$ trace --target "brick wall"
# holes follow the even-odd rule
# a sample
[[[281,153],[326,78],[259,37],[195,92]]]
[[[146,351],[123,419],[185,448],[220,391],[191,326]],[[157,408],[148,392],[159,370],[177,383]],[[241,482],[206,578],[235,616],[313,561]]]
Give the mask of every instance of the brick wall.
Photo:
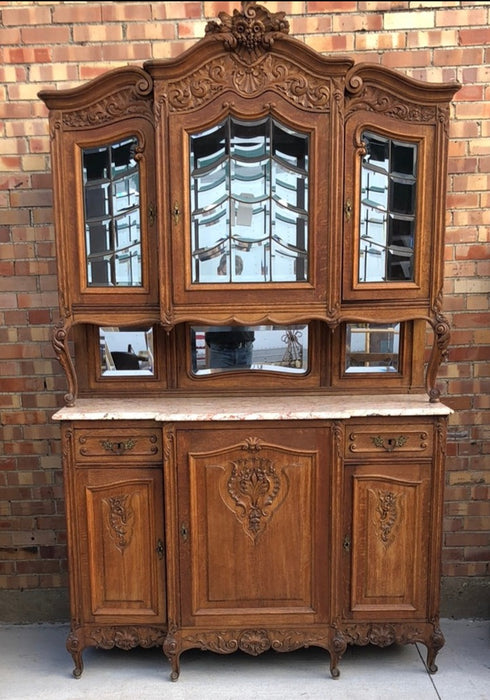
[[[60,465],[59,427],[49,420],[55,408],[61,405],[65,382],[49,343],[50,330],[58,315],[47,112],[37,95],[40,89],[72,87],[117,66],[178,55],[203,35],[206,21],[223,10],[231,14],[239,2],[0,2],[0,403],[3,446],[0,459],[0,586],[7,602],[0,609],[0,619],[53,618],[61,616],[58,593],[66,590],[65,536]],[[440,373],[443,394],[454,409],[448,448],[443,561],[446,614],[481,614],[490,560],[488,490],[490,463],[489,417],[490,391],[489,251],[487,238],[490,227],[490,6],[487,2],[450,1],[444,2],[264,2],[271,11],[284,10],[290,20],[291,34],[320,52],[349,54],[358,61],[380,62],[413,77],[431,81],[459,80],[463,86],[453,102],[448,186],[445,309],[453,328],[450,356]]]

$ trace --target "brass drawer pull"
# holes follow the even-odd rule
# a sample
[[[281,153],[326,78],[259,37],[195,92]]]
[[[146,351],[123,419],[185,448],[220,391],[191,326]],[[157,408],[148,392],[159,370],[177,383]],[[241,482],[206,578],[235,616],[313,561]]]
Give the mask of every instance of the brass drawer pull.
[[[117,455],[121,455],[132,450],[136,446],[136,441],[130,438],[124,442],[115,442],[107,440],[100,441],[101,446],[107,451]]]
[[[385,443],[384,438],[379,435],[371,438],[375,446],[382,448],[389,452],[393,451],[395,448],[404,446],[407,441],[407,436],[401,435],[396,438],[388,438]]]

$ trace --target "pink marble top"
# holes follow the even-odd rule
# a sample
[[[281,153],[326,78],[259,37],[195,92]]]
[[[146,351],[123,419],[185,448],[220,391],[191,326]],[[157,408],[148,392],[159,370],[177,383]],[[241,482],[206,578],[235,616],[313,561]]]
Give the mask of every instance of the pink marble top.
[[[398,395],[349,395],[345,396],[307,395],[242,396],[184,397],[162,397],[147,399],[110,398],[78,399],[75,406],[62,408],[53,415],[53,420],[152,420],[164,422],[185,421],[231,421],[344,419],[369,416],[430,416],[451,414],[452,410],[442,403],[430,403],[426,394]]]

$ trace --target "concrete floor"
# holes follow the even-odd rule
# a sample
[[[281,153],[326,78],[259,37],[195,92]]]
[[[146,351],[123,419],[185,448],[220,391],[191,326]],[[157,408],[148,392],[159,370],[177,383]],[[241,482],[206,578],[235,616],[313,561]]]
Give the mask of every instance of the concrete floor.
[[[129,652],[116,649],[108,651],[91,648],[84,651],[85,670],[81,678],[76,681],[71,674],[73,666],[65,647],[68,625],[0,625],[0,698],[8,700],[20,699],[53,700],[144,700],[163,698],[170,700],[300,700],[331,698],[357,700],[490,700],[490,621],[442,620],[440,624],[447,642],[436,659],[440,670],[435,675],[428,675],[424,665],[425,649],[423,645],[394,646],[386,648],[368,647],[349,648],[340,663],[341,678],[334,680],[330,677],[327,651],[318,648],[304,649],[286,654],[269,652],[255,658],[240,653],[224,656],[192,649],[181,656],[181,677],[173,684],[169,679],[169,665],[160,649],[135,649]]]

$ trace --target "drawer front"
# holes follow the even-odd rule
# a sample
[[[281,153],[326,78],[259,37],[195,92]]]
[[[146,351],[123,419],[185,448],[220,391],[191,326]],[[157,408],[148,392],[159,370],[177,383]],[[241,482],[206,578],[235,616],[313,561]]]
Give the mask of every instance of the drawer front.
[[[93,428],[95,429],[75,429],[75,452],[78,460],[87,460],[127,462],[135,461],[139,462],[143,459],[147,461],[162,461],[161,431],[157,429],[141,428],[115,428],[111,430]]]
[[[412,454],[419,456],[424,455],[431,457],[433,445],[433,433],[431,424],[395,424],[389,427],[380,423],[377,425],[350,425],[346,432],[346,440],[345,449],[347,458],[357,454],[367,456],[372,455],[381,456],[396,453],[402,453],[408,456]]]

